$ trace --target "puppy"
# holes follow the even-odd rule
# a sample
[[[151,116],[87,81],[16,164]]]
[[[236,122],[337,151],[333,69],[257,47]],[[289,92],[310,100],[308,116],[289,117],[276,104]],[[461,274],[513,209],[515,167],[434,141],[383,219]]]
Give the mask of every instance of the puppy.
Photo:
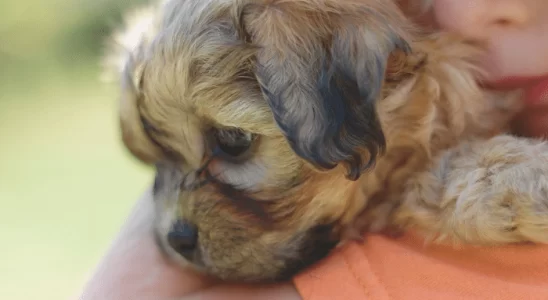
[[[285,280],[328,254],[340,242],[367,231],[407,228],[418,230],[433,238],[476,244],[497,244],[527,241],[548,242],[548,146],[543,143],[500,134],[503,127],[519,109],[514,93],[501,94],[481,89],[475,81],[482,76],[475,60],[481,48],[448,35],[423,35],[413,28],[391,0],[169,0],[136,15],[117,40],[124,48],[113,56],[121,71],[121,97],[120,116],[123,141],[132,154],[144,162],[155,165],[157,173],[153,191],[156,210],[155,233],[159,245],[172,258],[223,280],[252,282]]]

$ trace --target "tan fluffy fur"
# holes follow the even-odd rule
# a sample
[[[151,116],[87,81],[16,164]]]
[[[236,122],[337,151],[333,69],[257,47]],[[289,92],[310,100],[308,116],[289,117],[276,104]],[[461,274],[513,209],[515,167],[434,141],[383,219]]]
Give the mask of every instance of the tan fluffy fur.
[[[476,82],[481,73],[474,60],[480,49],[449,35],[422,35],[415,31],[393,2],[384,0],[167,0],[156,11],[147,15],[149,26],[129,26],[142,32],[137,41],[120,42],[128,51],[116,56],[123,61],[121,115],[122,137],[129,150],[143,161],[157,164],[159,185],[155,194],[157,211],[156,230],[160,243],[170,255],[178,256],[167,244],[165,237],[175,219],[183,219],[198,226],[199,240],[193,265],[223,279],[256,281],[281,279],[293,274],[326,254],[326,249],[314,252],[319,240],[322,247],[330,248],[340,240],[365,230],[377,231],[395,227],[415,228],[431,237],[475,244],[496,244],[527,241],[548,242],[548,180],[543,170],[548,170],[548,144],[497,134],[519,108],[513,94],[500,95],[480,89]],[[314,101],[314,86],[323,49],[331,45],[335,33],[343,37],[340,47],[335,49],[356,62],[356,68],[369,67],[386,54],[385,72],[370,79],[384,81],[375,108],[386,142],[385,152],[380,151],[375,164],[353,181],[345,177],[353,160],[338,161],[335,168],[322,168],[296,154],[277,124],[260,86],[282,93],[288,103],[294,100],[295,110]],[[216,186],[206,185],[198,190],[188,188],[203,175],[197,171],[209,158],[208,133],[210,129],[236,127],[259,136],[251,157],[241,166],[216,159],[208,166],[227,183],[242,186],[241,190],[257,199],[253,204],[270,217],[266,222],[236,206]],[[407,41],[412,51],[390,47],[395,38]],[[374,157],[364,148],[355,151],[365,161]],[[258,64],[270,75],[269,80],[256,73]],[[302,127],[314,132],[314,119]],[[311,115],[304,113],[300,117],[306,119]]]

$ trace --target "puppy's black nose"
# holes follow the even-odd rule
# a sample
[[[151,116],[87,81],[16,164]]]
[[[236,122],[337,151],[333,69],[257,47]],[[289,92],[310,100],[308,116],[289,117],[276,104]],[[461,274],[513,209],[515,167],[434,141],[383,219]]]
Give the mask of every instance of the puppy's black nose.
[[[198,232],[196,226],[188,222],[181,220],[177,220],[173,225],[168,235],[167,239],[169,244],[176,252],[180,254],[187,259],[192,260],[193,254],[196,248],[198,240]]]

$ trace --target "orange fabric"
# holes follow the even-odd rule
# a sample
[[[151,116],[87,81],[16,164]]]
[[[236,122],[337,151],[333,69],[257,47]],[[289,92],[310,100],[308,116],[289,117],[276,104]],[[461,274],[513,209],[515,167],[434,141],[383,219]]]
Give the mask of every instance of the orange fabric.
[[[396,239],[375,235],[367,237],[365,244],[349,244],[335,251],[333,255],[296,277],[293,281],[304,300],[465,300],[548,300],[548,246],[516,245],[501,247],[463,247],[459,249],[449,246],[426,244],[418,238],[409,234]]]

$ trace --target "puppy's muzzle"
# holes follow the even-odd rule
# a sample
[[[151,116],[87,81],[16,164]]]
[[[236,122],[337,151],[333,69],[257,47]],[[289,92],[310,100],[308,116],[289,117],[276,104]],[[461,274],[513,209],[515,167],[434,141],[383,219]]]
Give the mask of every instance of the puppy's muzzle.
[[[199,231],[197,226],[183,217],[177,214],[178,207],[181,196],[181,192],[190,192],[196,185],[197,177],[194,170],[181,170],[174,165],[169,163],[156,163],[156,175],[153,190],[153,194],[156,205],[156,228],[155,235],[158,240],[158,244],[164,252],[174,254],[181,257],[187,262],[197,267],[204,266],[201,262],[201,256],[199,248]]]
[[[183,220],[177,220],[173,225],[170,231],[168,232],[167,237],[168,244],[179,254],[190,262],[194,262],[198,241],[198,231],[195,225],[192,224]]]

